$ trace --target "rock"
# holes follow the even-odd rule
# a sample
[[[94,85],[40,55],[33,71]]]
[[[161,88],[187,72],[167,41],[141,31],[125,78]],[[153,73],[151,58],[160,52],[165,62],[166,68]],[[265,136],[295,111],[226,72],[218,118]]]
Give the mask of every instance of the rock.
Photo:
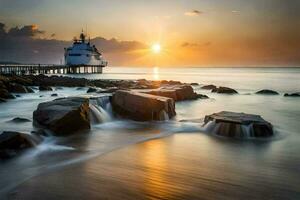
[[[10,120],[10,122],[21,123],[31,122],[32,121],[26,118],[16,117],[17,118],[12,118],[14,119]]]
[[[77,90],[82,90],[86,89],[82,87],[78,87],[78,88],[75,89]]]
[[[245,138],[250,137],[268,137],[273,135],[273,128],[271,124],[263,119],[261,116],[257,115],[241,113],[230,112],[226,111],[221,112],[210,115],[205,116],[204,123],[207,125],[209,122],[214,124],[209,126],[214,132],[216,134],[229,137]]]
[[[53,91],[53,89],[49,86],[41,86],[43,85],[39,86],[39,90],[42,91]]]
[[[59,95],[56,93],[50,95],[53,97],[57,97]]]
[[[228,94],[235,94],[239,93],[235,90],[231,88],[225,87],[218,87],[220,88],[216,88],[212,90],[213,93]]]
[[[112,101],[113,110],[118,114],[124,117],[129,118],[133,120],[140,121],[146,121],[155,120],[160,121],[168,119],[173,117],[176,115],[175,108],[175,104],[173,99],[164,97],[147,94],[131,91],[118,90],[113,94]]]
[[[27,87],[17,83],[10,83],[12,84],[8,84],[8,91],[14,93],[34,93],[34,91],[29,87]]]
[[[52,101],[39,104],[37,110],[34,111],[33,114],[34,125],[44,127],[54,132],[55,135],[66,135],[74,133],[80,130],[85,130],[90,129],[89,108],[89,100],[85,98],[79,97],[71,97],[69,98],[63,98],[57,99]]]
[[[15,97],[15,96],[11,94],[5,89],[0,89],[0,98],[7,99],[14,99]]]
[[[35,137],[32,135],[27,134],[23,133],[7,131],[4,131],[0,136],[0,158],[7,158],[11,157],[15,155],[19,152],[25,149],[33,147],[40,143],[42,139],[38,137]]]
[[[200,99],[207,99],[210,98],[206,95],[201,94],[197,94],[197,98]]]
[[[63,90],[63,88],[61,87],[56,87],[55,90]]]
[[[198,86],[200,84],[198,83],[190,83],[190,85],[194,86]]]
[[[39,97],[42,98],[40,97],[44,97],[44,95],[40,95]]]
[[[88,88],[87,93],[90,93],[97,92],[97,89],[95,88],[90,88],[92,87]]]
[[[6,100],[2,98],[0,98],[0,103],[2,103],[6,102]]]
[[[270,95],[279,95],[279,93],[275,91],[266,89],[262,90],[259,91],[255,93],[257,94],[261,94]]]
[[[113,93],[118,90],[120,89],[117,87],[112,87],[105,89],[104,89],[96,92],[99,93]]]
[[[16,94],[15,97],[20,98],[21,96],[22,95]]]
[[[298,93],[290,93],[292,94],[285,93],[284,96],[287,97],[300,97],[300,92]]]
[[[218,88],[214,85],[205,85],[201,87],[201,89],[210,90],[212,90]]]
[[[170,85],[164,86],[159,89],[147,91],[143,91],[143,93],[166,97],[171,98],[175,101],[192,100],[194,100],[198,98],[196,93],[194,92],[193,88],[189,85],[185,85],[181,84],[183,85]]]

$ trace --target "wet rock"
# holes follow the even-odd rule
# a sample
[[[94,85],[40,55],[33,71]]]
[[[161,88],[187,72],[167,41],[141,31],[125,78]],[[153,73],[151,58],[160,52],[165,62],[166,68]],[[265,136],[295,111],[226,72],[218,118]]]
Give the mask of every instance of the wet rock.
[[[0,98],[0,103],[2,103],[6,102],[6,100],[2,98]]]
[[[92,87],[88,88],[87,93],[90,93],[97,92],[97,89],[95,88],[90,88]]]
[[[198,86],[200,84],[198,83],[190,83],[190,85],[194,86]]]
[[[218,87],[214,85],[205,85],[201,87],[201,89],[210,90],[216,89]]]
[[[52,94],[51,93],[51,97],[57,97],[59,95],[56,93]]]
[[[49,86],[39,86],[39,90],[42,91],[53,91],[53,89]]]
[[[63,88],[61,87],[56,87],[55,90],[63,90]]]
[[[265,90],[261,90],[255,93],[257,94],[272,95],[279,95],[279,93],[275,91],[267,89],[263,89]]]
[[[206,95],[201,94],[197,94],[197,98],[200,99],[207,99],[210,98]]]
[[[57,99],[52,101],[39,104],[37,110],[34,111],[33,114],[34,125],[38,127],[40,126],[48,129],[54,132],[55,135],[66,135],[74,133],[81,130],[85,130],[90,129],[89,108],[89,100],[85,98],[77,97],[72,97],[70,98],[63,98]]]
[[[285,92],[284,97],[300,97],[300,92],[298,93],[292,93],[290,94],[286,93]]]
[[[271,124],[263,119],[261,116],[257,115],[241,113],[230,112],[226,111],[221,112],[210,115],[205,116],[204,122],[215,134],[228,137],[246,138],[249,137],[269,137],[273,135],[273,128]]]
[[[137,92],[131,91],[118,90],[113,94],[112,101],[113,110],[118,114],[122,116],[133,120],[140,121],[148,121],[155,120],[159,121],[166,120],[175,116],[176,115],[175,108],[175,104],[173,99],[164,97],[151,95]]]
[[[117,91],[118,90],[120,89],[117,87],[110,87],[112,88],[108,88],[101,90],[97,91],[97,93],[113,93]]]
[[[30,122],[32,121],[26,118],[16,117],[17,118],[12,118],[14,119],[10,120],[10,122],[19,123],[23,123]]]
[[[4,131],[0,136],[0,158],[7,158],[11,157],[15,155],[19,152],[25,149],[27,149],[35,146],[40,143],[42,139],[38,137],[34,137],[33,135],[23,133],[7,131]]]
[[[216,88],[212,90],[213,93],[228,94],[237,94],[239,93],[235,90],[231,88],[225,87],[218,87],[220,88]]]
[[[22,95],[16,94],[15,97],[20,98],[21,96]]]
[[[143,93],[166,97],[171,98],[175,101],[194,100],[198,98],[197,94],[194,92],[193,88],[189,85],[185,85],[181,84],[183,85],[168,85],[164,86],[159,89],[147,91],[143,91]]]
[[[34,93],[34,91],[29,87],[27,87],[17,83],[12,83],[7,85],[9,86],[7,87],[9,92],[16,93]]]
[[[15,96],[11,94],[5,89],[0,89],[0,98],[7,99],[14,99],[15,97]]]

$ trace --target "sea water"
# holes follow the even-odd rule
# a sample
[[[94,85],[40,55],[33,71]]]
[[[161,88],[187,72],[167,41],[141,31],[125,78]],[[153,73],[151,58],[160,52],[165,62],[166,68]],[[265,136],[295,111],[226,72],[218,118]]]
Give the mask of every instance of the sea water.
[[[282,97],[285,92],[300,92],[300,68],[157,68],[130,68],[106,67],[103,74],[85,75],[75,76],[93,79],[139,79],[162,80],[174,80],[189,83],[193,82],[201,84],[194,87],[196,92],[208,95],[210,99],[190,101],[176,102],[177,117],[168,121],[160,122],[139,122],[117,119],[112,116],[109,104],[103,108],[95,107],[96,111],[102,113],[106,110],[104,123],[94,123],[90,132],[65,138],[57,137],[51,137],[45,138],[44,142],[33,149],[27,151],[18,156],[7,161],[1,161],[0,168],[0,196],[5,194],[23,182],[37,175],[79,163],[119,148],[156,138],[164,137],[178,133],[186,134],[190,133],[207,135],[204,137],[217,137],[208,133],[206,128],[202,126],[203,119],[206,115],[221,111],[243,112],[260,115],[274,125],[275,137],[264,140],[255,140],[239,141],[241,150],[236,152],[226,151],[226,155],[218,155],[226,159],[230,153],[234,156],[245,156],[266,155],[264,169],[274,169],[274,167],[280,167],[281,172],[288,176],[293,177],[299,173],[300,159],[300,105],[300,98]],[[0,104],[0,131],[17,131],[29,133],[34,129],[31,122],[27,123],[13,123],[9,121],[17,116],[32,120],[32,113],[39,103],[52,100],[56,98],[85,94],[87,90],[77,90],[77,88],[58,88],[54,91],[40,92],[36,89],[34,94],[22,94],[19,98]],[[201,85],[212,84],[219,86],[225,86],[234,88],[238,91],[239,95],[228,95],[212,93],[210,91],[201,89]],[[278,91],[280,95],[273,96],[261,95],[256,95],[255,92],[262,89],[270,89]],[[230,149],[231,141],[225,141],[222,145]],[[213,149],[218,143],[209,143],[209,148]],[[59,97],[51,97],[51,93],[57,93]],[[256,163],[258,170],[261,163]],[[244,145],[248,151],[242,150]],[[222,140],[229,140],[224,138],[218,138]]]

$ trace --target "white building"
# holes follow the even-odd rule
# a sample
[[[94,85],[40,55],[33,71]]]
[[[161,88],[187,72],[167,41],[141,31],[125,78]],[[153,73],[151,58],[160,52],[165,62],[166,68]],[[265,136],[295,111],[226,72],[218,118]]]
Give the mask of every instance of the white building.
[[[83,32],[80,35],[80,39],[78,40],[75,38],[72,46],[68,48],[65,48],[65,55],[64,53],[65,61],[65,65],[74,66],[99,66],[103,67],[107,66],[107,61],[106,61],[102,58],[102,54],[99,52],[95,46],[90,44],[90,41],[86,41],[86,37]]]

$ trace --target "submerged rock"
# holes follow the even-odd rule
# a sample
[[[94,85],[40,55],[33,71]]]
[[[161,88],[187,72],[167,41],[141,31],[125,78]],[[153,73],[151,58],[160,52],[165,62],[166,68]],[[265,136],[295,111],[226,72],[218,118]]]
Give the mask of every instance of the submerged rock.
[[[40,143],[41,142],[41,138],[28,134],[16,132],[6,131],[4,131],[0,136],[0,158],[7,158],[11,157],[15,155],[22,150],[33,147]]]
[[[210,90],[216,89],[218,87],[214,85],[205,85],[201,87],[201,89]]]
[[[300,97],[300,92],[298,93],[292,93],[290,94],[286,93],[285,92],[284,97]]]
[[[31,122],[32,121],[26,118],[16,117],[17,118],[12,118],[14,119],[10,120],[10,122],[21,123]]]
[[[207,99],[210,98],[206,95],[197,93],[197,98],[200,99]]]
[[[218,135],[229,137],[245,138],[250,137],[268,137],[273,135],[273,128],[271,124],[263,119],[261,116],[257,115],[241,113],[230,112],[226,111],[221,112],[210,115],[205,116],[204,122],[208,129],[214,133]]]
[[[171,98],[164,97],[147,94],[131,91],[119,90],[114,93],[112,98],[112,102],[113,110],[118,114],[124,117],[132,119],[138,121],[146,121],[155,120],[159,121],[166,120],[175,116],[176,115],[175,108],[175,104],[173,99]]]
[[[275,91],[267,89],[263,89],[265,90],[261,90],[257,92],[256,93],[256,94],[260,94],[271,95],[279,95],[279,93]]]
[[[231,88],[227,87],[218,87],[220,88],[216,88],[212,90],[213,93],[228,94],[237,94],[239,93],[235,90]]]
[[[51,97],[57,97],[59,95],[56,93],[52,94],[51,93]]]
[[[71,98],[65,98],[57,99],[52,101],[39,104],[37,109],[33,113],[33,118],[35,126],[41,126],[47,128],[52,131],[57,135],[66,135],[71,134],[80,130],[90,129],[89,108],[89,100],[85,98],[79,97],[73,97]]]
[[[48,86],[39,86],[39,90],[42,91],[53,91],[52,87]]]

